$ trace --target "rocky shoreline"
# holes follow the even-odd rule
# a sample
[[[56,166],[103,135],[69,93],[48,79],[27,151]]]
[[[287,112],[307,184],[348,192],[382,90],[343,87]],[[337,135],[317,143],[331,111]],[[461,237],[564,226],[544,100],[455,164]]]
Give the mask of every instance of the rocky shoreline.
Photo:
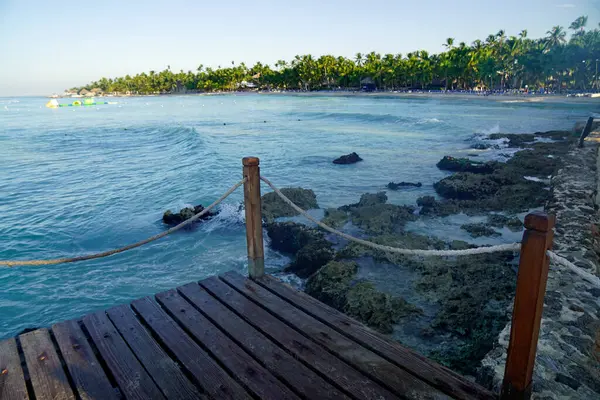
[[[533,398],[543,399],[566,398],[588,399],[600,398],[600,290],[573,273],[551,263],[548,280],[533,380]],[[587,139],[583,148],[572,145],[563,157],[562,166],[551,180],[551,196],[544,209],[556,215],[557,219],[553,244],[553,250],[586,271],[596,275],[600,274],[599,264],[600,244],[598,209],[600,204],[599,198],[600,132],[596,123],[596,131]],[[510,331],[510,322],[502,331],[494,349],[483,360],[480,378],[494,388],[498,388],[502,380]]]
[[[387,254],[340,240],[309,226],[293,222],[281,222],[279,218],[297,215],[288,205],[279,203],[268,194],[263,196],[263,208],[267,211],[266,228],[272,248],[290,256],[292,261],[284,270],[304,279],[307,293],[413,348],[431,358],[490,387],[495,384],[489,371],[498,369],[481,367],[482,360],[490,358],[501,334],[509,323],[516,282],[518,254],[510,252],[465,257],[419,258]],[[463,249],[475,246],[464,241],[448,240],[417,234],[406,229],[406,225],[421,220],[432,224],[436,219],[458,214],[487,219],[485,223],[472,223],[461,226],[474,237],[480,235],[500,236],[499,227],[515,232],[522,232],[522,214],[530,210],[542,208],[553,200],[556,192],[557,172],[565,169],[565,162],[571,163],[571,148],[577,137],[574,131],[553,131],[530,134],[498,134],[478,140],[478,148],[496,146],[498,142],[516,150],[515,154],[505,162],[480,163],[469,159],[444,158],[438,166],[454,172],[433,185],[437,196],[423,196],[413,205],[388,204],[385,192],[363,194],[357,203],[326,209],[322,221],[330,226],[377,243],[398,247],[421,249]],[[286,196],[296,196],[303,208],[319,208],[311,190],[287,188]],[[458,167],[451,162],[458,160]]]

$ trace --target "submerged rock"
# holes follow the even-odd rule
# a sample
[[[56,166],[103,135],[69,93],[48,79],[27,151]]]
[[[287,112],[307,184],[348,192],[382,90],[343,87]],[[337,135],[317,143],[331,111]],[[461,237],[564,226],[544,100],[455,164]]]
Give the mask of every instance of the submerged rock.
[[[177,225],[196,215],[204,210],[204,208],[202,205],[198,205],[193,208],[188,207],[181,209],[179,213],[174,213],[170,210],[167,210],[163,215],[162,219],[165,224],[173,226]],[[207,220],[215,216],[217,214],[210,211],[201,217],[200,216],[200,220]]]
[[[508,139],[508,143],[507,143],[509,147],[522,147],[533,142],[535,138],[535,134],[514,134],[496,133],[489,136],[489,140]]]
[[[514,297],[516,282],[516,275],[512,268],[512,262],[515,256],[514,252],[504,252],[484,255],[479,255],[449,259],[429,258],[420,262],[413,259],[407,260],[405,264],[411,265],[422,273],[416,287],[419,292],[437,302],[440,307],[430,327],[439,335],[450,334],[458,344],[442,347],[428,355],[433,359],[463,374],[475,374],[480,361],[493,347],[500,333],[510,318],[510,305]]]
[[[500,188],[501,184],[488,176],[470,173],[459,173],[445,178],[434,184],[434,188],[438,194],[446,198],[461,200],[471,200],[480,199],[494,195]]]
[[[377,193],[367,193],[362,195],[358,203],[340,207],[339,210],[349,213],[351,222],[369,234],[378,234],[398,232],[403,228],[406,222],[416,220],[417,216],[413,213],[417,210],[413,207],[387,204],[387,197],[384,191]]]
[[[456,172],[467,172],[483,174],[491,173],[498,168],[498,163],[494,162],[485,162],[487,163],[473,161],[467,158],[456,158],[449,156],[444,156],[436,165],[439,169],[451,171]]]
[[[306,290],[308,294],[341,311],[384,333],[392,333],[392,327],[401,318],[421,311],[418,308],[408,303],[403,299],[378,291],[372,283],[364,281],[355,282],[354,278],[358,270],[357,264],[353,262],[342,262],[332,261],[324,266],[307,280]]]
[[[510,217],[500,214],[490,214],[487,219],[487,223],[491,226],[500,228],[506,226],[512,231],[517,232],[523,230],[523,222],[517,217]]]
[[[302,278],[306,278],[312,274],[328,262],[333,259],[334,255],[332,244],[325,239],[323,233],[303,225],[290,222],[283,223],[272,223],[267,225],[267,233],[272,242],[270,244],[273,249],[295,256],[294,260],[285,268],[285,271],[293,273]]]
[[[299,250],[296,254],[294,261],[284,269],[287,272],[295,273],[299,278],[307,278],[315,272],[322,266],[333,260],[335,254],[333,249],[331,243],[324,239],[311,241]]]
[[[353,164],[363,160],[356,152],[352,152],[352,153],[345,155],[341,156],[333,161],[334,164]]]
[[[397,190],[401,188],[414,187],[421,187],[423,183],[419,182],[418,183],[404,182],[398,182],[400,183],[389,182],[386,187],[391,190]]]
[[[266,225],[267,234],[270,239],[270,246],[275,250],[291,254],[295,254],[303,247],[312,241],[324,239],[323,233],[304,225],[292,222],[279,222],[277,223],[271,223]]]
[[[346,294],[346,303],[344,307],[344,312],[383,333],[391,333],[394,325],[402,318],[417,313],[422,313],[421,309],[409,303],[402,298],[378,291],[371,282],[361,281],[352,285]]]
[[[341,226],[345,225],[349,218],[347,213],[343,211],[333,208],[327,208],[324,213],[324,217],[321,222],[331,227],[336,228],[343,227]]]
[[[267,223],[272,222],[274,219],[282,217],[289,217],[299,215],[296,211],[286,203],[274,192],[264,194],[261,198],[262,210],[263,217]],[[314,191],[310,189],[296,188],[282,188],[281,192],[299,207],[305,210],[319,208]]]
[[[343,310],[346,302],[346,294],[350,288],[350,284],[354,278],[358,270],[358,265],[354,262],[345,262],[331,261],[324,266],[315,274],[306,281],[305,291],[313,297],[339,310]]]
[[[483,236],[492,237],[496,236],[501,236],[501,234],[493,229],[489,227],[484,223],[471,223],[469,224],[465,224],[461,226],[461,230],[462,229],[468,232],[471,236],[475,238]]]

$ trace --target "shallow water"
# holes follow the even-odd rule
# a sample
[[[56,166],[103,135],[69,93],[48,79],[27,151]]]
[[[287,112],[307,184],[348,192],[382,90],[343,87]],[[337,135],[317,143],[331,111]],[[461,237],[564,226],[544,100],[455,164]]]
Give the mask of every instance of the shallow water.
[[[444,154],[461,155],[477,152],[467,148],[474,133],[497,131],[508,132],[528,132],[570,128],[594,110],[593,104],[559,102],[514,104],[473,99],[417,99],[362,97],[226,95],[113,99],[120,104],[73,108],[45,109],[45,98],[0,98],[0,259],[55,258],[105,250],[140,240],[165,229],[161,222],[162,212],[187,205],[212,202],[241,177],[241,157],[251,155],[260,156],[262,174],[280,186],[300,186],[315,189],[321,207],[338,206],[357,201],[361,193],[383,190],[388,181],[423,182],[422,188],[387,193],[391,202],[413,204],[417,197],[433,193],[432,184],[446,175],[434,165]],[[0,268],[0,339],[30,326],[41,326],[120,303],[229,270],[245,271],[245,242],[243,216],[238,207],[243,194],[239,190],[227,200],[219,217],[191,231],[182,232],[123,254],[95,261],[46,267]],[[365,161],[351,166],[332,165],[331,159],[352,151],[358,152]],[[412,229],[446,237],[453,232],[436,221],[429,226],[415,225]],[[288,258],[267,250],[266,263],[272,272],[286,263]],[[481,158],[496,157],[495,152],[481,152]]]

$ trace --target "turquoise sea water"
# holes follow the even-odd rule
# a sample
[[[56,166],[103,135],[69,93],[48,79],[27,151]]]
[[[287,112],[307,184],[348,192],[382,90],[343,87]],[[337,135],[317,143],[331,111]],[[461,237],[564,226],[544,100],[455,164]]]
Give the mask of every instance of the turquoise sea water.
[[[391,202],[414,204],[417,197],[433,193],[432,184],[444,176],[434,165],[444,154],[463,155],[478,152],[468,148],[472,134],[486,132],[529,132],[569,128],[598,108],[592,103],[518,103],[473,99],[262,95],[209,96],[155,97],[114,99],[118,104],[92,107],[46,109],[44,98],[0,98],[0,259],[30,259],[63,257],[102,251],[134,242],[163,231],[162,212],[189,204],[209,204],[241,178],[241,157],[252,155],[260,157],[262,174],[280,186],[301,186],[315,190],[321,207],[338,206],[357,201],[361,193],[383,190],[388,181],[421,181],[424,187],[388,194]],[[181,232],[127,253],[94,261],[45,267],[0,268],[0,338],[12,335],[26,327],[41,326],[117,304],[229,270],[245,272],[246,246],[241,205],[242,191],[237,191],[225,202],[218,217],[190,231]],[[351,166],[333,165],[333,158],[353,151],[358,152],[365,161]],[[285,264],[288,258],[267,250],[266,263],[273,272]],[[420,229],[447,237],[449,230],[419,221]],[[482,159],[498,156],[499,150],[480,153]]]

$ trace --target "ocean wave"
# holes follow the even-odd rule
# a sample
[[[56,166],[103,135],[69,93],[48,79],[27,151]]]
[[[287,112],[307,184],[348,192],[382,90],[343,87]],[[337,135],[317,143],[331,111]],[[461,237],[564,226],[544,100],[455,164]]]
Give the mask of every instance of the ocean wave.
[[[300,278],[294,274],[290,273],[280,272],[275,272],[270,274],[282,282],[287,284],[298,290],[304,290],[306,280]]]
[[[206,232],[211,232],[218,229],[242,225],[245,223],[245,211],[243,206],[239,204],[224,203],[219,206],[218,214],[202,226],[203,230]]]
[[[316,120],[321,119],[332,119],[342,121],[351,121],[363,123],[388,123],[392,124],[413,123],[417,123],[418,119],[410,117],[399,116],[390,114],[380,114],[358,113],[325,112],[308,112],[304,113],[294,113],[295,118],[299,116],[305,119],[312,119]]]
[[[436,118],[425,118],[415,122],[418,124],[433,124],[442,123],[443,121]]]
[[[487,129],[482,129],[481,131],[477,132],[476,133],[489,136],[489,135],[493,134],[500,133],[500,128],[499,124],[497,124]]]

